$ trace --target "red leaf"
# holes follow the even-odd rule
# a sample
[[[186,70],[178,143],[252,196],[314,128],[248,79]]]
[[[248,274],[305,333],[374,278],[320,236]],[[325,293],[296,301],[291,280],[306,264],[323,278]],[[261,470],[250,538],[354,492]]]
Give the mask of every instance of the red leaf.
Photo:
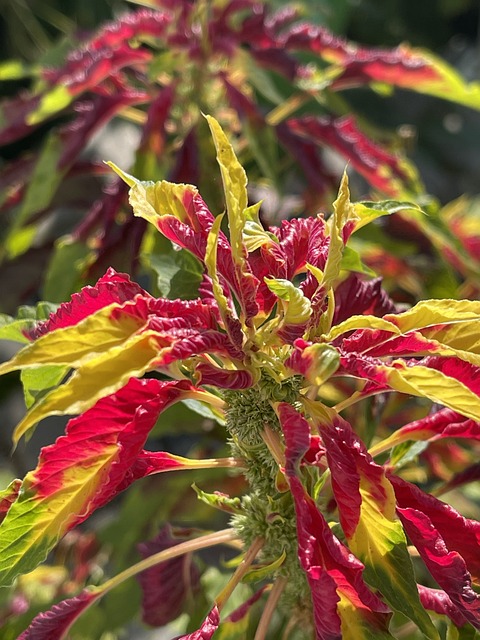
[[[352,273],[349,277],[340,284],[335,290],[335,312],[332,325],[336,325],[353,315],[374,315],[380,317],[387,313],[394,313],[396,310],[394,302],[389,298],[387,293],[381,287],[382,278],[377,278],[368,281],[364,281],[356,274]]]
[[[281,246],[286,264],[286,278],[292,280],[294,276],[304,270],[307,263],[324,270],[328,253],[329,240],[325,236],[325,222],[322,216],[317,217],[299,218],[282,222],[279,228],[273,227],[269,230],[276,235]]]
[[[442,590],[429,588],[422,585],[418,585],[418,589],[421,603],[425,609],[434,611],[439,614],[446,615],[452,620],[457,627],[461,627],[467,622],[465,618],[459,610],[453,603],[447,594]]]
[[[452,507],[431,495],[425,493],[414,485],[405,481],[394,475],[388,475],[394,488],[397,501],[400,508],[410,508],[422,513],[427,517],[444,541],[449,550],[457,552],[463,557],[468,569],[476,581],[480,583],[480,522],[465,518]]]
[[[294,500],[297,519],[297,532],[300,563],[305,571],[311,589],[317,640],[340,640],[342,636],[340,618],[337,612],[337,604],[340,600],[337,590],[348,598],[356,609],[359,615],[376,618],[376,624],[386,629],[388,621],[388,609],[367,587],[362,576],[364,566],[333,534],[328,524],[312,499],[306,492],[296,474],[300,461],[309,448],[310,432],[308,423],[291,405],[280,403],[278,411],[286,443],[286,473]]]
[[[0,130],[0,146],[7,145],[28,135],[35,127],[27,123],[28,115],[37,109],[41,99],[41,95],[31,96],[26,92],[22,92],[14,98],[3,100],[0,104],[0,113],[3,126]]]
[[[96,311],[113,303],[121,304],[126,301],[133,299],[136,295],[149,296],[139,285],[131,281],[128,275],[116,273],[114,269],[110,268],[103,277],[99,279],[95,286],[86,286],[78,293],[73,294],[70,302],[62,304],[56,312],[52,314],[47,321],[39,323],[35,329],[29,332],[30,339],[36,339],[42,335],[57,329],[78,324],[82,320]]]
[[[261,598],[265,591],[268,587],[268,585],[265,585],[258,590],[247,600],[234,610],[227,618],[227,620],[233,623],[240,621],[241,619],[245,617],[253,605]]]
[[[76,117],[68,124],[60,128],[59,133],[62,143],[62,153],[58,161],[58,168],[64,170],[70,167],[84,149],[93,134],[105,123],[111,120],[116,113],[126,106],[130,106],[146,100],[146,93],[138,90],[119,90],[113,94],[95,95],[77,102],[73,107]]]
[[[445,408],[418,420],[412,422],[397,430],[394,434],[403,440],[409,436],[413,440],[425,440],[434,441],[443,438],[467,438],[480,440],[480,423],[459,414],[451,409]]]
[[[174,100],[175,93],[173,84],[162,89],[154,99],[152,100],[147,112],[147,121],[143,127],[142,136],[137,153],[143,155],[149,152],[156,158],[160,158],[164,151],[166,136],[165,124]]]
[[[472,482],[480,480],[480,462],[472,465],[460,472],[451,477],[448,481],[442,488],[444,492],[446,492],[463,485]]]
[[[200,376],[198,384],[207,385],[213,385],[221,388],[232,389],[243,389],[251,387],[253,383],[253,378],[252,374],[245,370],[231,370],[221,369],[205,363],[196,367],[195,372]]]
[[[337,590],[338,583],[326,568],[324,555],[327,542],[323,537],[325,535],[331,538],[329,542],[341,544],[331,533],[327,524],[309,496],[307,496],[301,483],[293,474],[289,479],[289,483],[295,505],[297,524],[298,556],[306,575],[311,592],[316,638],[318,640],[341,640],[342,636],[340,618],[337,612],[337,604],[340,600]],[[342,573],[340,566],[335,573],[339,577]]]
[[[154,627],[165,625],[179,616],[182,612],[187,598],[192,597],[199,587],[199,570],[192,560],[191,554],[187,554],[164,562],[141,573],[138,577],[142,591],[142,620],[147,624]],[[154,540],[138,545],[141,556],[145,558],[190,539],[189,530],[179,530],[173,532],[170,526],[166,525]]]
[[[352,166],[361,174],[375,187],[383,192],[393,196],[398,195],[399,190],[395,184],[395,179],[408,184],[410,176],[403,166],[398,156],[375,143],[364,134],[358,127],[355,120],[351,115],[338,118],[325,117],[313,117],[294,118],[287,121],[287,125],[293,132],[306,137],[320,145],[327,144],[340,153],[351,162]]]
[[[61,491],[64,485],[63,477],[74,469],[86,469],[102,452],[104,448],[115,443],[117,454],[109,460],[103,471],[104,476],[98,483],[95,494],[86,494],[75,512],[70,513],[64,532],[88,518],[91,513],[108,502],[134,479],[131,470],[160,412],[179,399],[183,393],[193,388],[187,381],[175,381],[163,382],[152,379],[138,380],[132,377],[127,384],[117,392],[100,400],[89,410],[80,416],[71,419],[67,425],[65,435],[58,438],[55,443],[42,449],[37,468],[33,473],[29,489],[39,497],[45,498],[56,492]]]
[[[397,511],[404,527],[411,541],[415,546],[431,574],[436,581],[445,591],[467,620],[476,628],[480,630],[480,596],[472,589],[471,578],[464,560],[458,552],[449,550],[441,534],[435,527],[429,517],[420,511],[409,507],[402,508],[398,507]]]
[[[10,485],[5,490],[0,493],[0,524],[7,514],[11,506],[17,498],[22,484],[22,480],[17,479],[12,481]]]
[[[88,44],[82,48],[71,53],[64,67],[46,72],[45,76],[51,87],[60,85],[66,87],[72,96],[76,96],[87,91],[98,91],[98,85],[104,80],[126,66],[134,66],[140,63],[145,63],[151,59],[152,54],[145,49],[132,47],[128,42],[123,41],[116,48],[104,47],[100,49]]]
[[[329,425],[323,422],[320,426],[322,438],[325,445],[328,464],[332,474],[332,486],[338,507],[341,526],[348,539],[354,534],[360,518],[360,510],[362,499],[360,493],[360,472],[370,480],[370,486],[375,487],[381,495],[377,496],[382,503],[387,499],[383,494],[380,481],[383,474],[383,469],[374,463],[360,439],[356,436],[347,422],[338,416],[333,425]]]
[[[160,38],[164,36],[166,29],[171,22],[172,17],[163,12],[147,9],[140,9],[138,11],[127,13],[116,20],[107,24],[97,33],[95,37],[90,43],[90,49],[115,48],[119,46],[127,40],[147,36],[151,36],[156,38]],[[72,53],[68,58],[75,58],[76,54]]]
[[[455,357],[429,356],[419,361],[419,364],[441,372],[447,376],[454,378],[460,381],[468,388],[476,394],[480,396],[480,368],[470,363]]]
[[[283,145],[293,156],[298,163],[302,170],[302,174],[308,181],[311,187],[316,190],[319,194],[323,194],[328,187],[330,181],[332,188],[335,181],[332,176],[328,182],[325,178],[328,174],[328,170],[325,166],[320,154],[319,146],[305,137],[293,131],[291,127],[286,123],[281,123],[276,128],[276,132],[279,140]],[[257,52],[255,57],[259,57]]]
[[[87,609],[101,594],[92,592],[84,591],[72,598],[67,599],[55,605],[48,611],[40,614],[36,616],[26,631],[21,634],[17,640],[62,640],[65,636],[71,626],[85,609]]]
[[[421,333],[416,331],[410,331],[405,335],[396,335],[384,330],[377,330],[368,328],[355,331],[351,336],[343,339],[342,346],[346,351],[361,353],[373,358],[379,358],[387,355],[392,356],[400,355],[404,356],[413,355],[422,355],[429,352],[429,348],[433,350],[438,348],[438,344],[423,337]]]
[[[310,24],[300,24],[293,27],[282,37],[282,45],[288,50],[292,49],[297,50],[301,49],[313,51],[323,57],[330,62],[341,64],[345,69],[336,84],[359,83],[365,83],[371,81],[385,82],[402,86],[410,87],[414,84],[436,79],[438,75],[431,65],[421,57],[400,47],[392,50],[363,48],[329,32],[325,28],[314,26]]]
[[[93,230],[97,226],[106,230],[111,223],[115,220],[118,213],[125,201],[126,196],[128,192],[128,185],[119,178],[113,181],[104,187],[103,192],[103,196],[96,200],[88,211],[80,224],[72,231],[72,238],[75,240],[86,241]],[[103,243],[100,248],[104,249]]]
[[[218,628],[220,621],[220,617],[218,607],[215,605],[209,613],[200,628],[196,631],[187,635],[179,636],[174,640],[210,640],[215,632]]]

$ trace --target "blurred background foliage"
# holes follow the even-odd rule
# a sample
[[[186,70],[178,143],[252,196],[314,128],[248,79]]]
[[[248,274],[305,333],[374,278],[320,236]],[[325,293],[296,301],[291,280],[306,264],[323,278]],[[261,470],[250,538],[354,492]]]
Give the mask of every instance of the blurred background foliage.
[[[323,25],[337,34],[366,45],[393,47],[403,42],[432,50],[453,65],[468,80],[479,79],[480,73],[480,5],[476,0],[307,0],[296,4],[309,21]],[[372,116],[381,128],[400,128],[409,145],[411,157],[419,168],[427,190],[445,203],[464,193],[477,193],[480,179],[477,142],[480,136],[480,117],[469,109],[439,100],[397,90],[386,108],[383,99],[368,91],[359,91],[352,104],[355,108]],[[107,21],[135,7],[135,1],[113,0],[2,0],[0,18],[0,60],[16,59],[31,63],[44,62],[59,63],[65,55],[81,38]],[[28,80],[15,80],[0,83],[0,96],[13,95],[20,87],[28,85]],[[8,159],[19,151],[15,149],[0,149],[0,158]],[[269,0],[272,9],[280,9],[288,3],[284,0]]]

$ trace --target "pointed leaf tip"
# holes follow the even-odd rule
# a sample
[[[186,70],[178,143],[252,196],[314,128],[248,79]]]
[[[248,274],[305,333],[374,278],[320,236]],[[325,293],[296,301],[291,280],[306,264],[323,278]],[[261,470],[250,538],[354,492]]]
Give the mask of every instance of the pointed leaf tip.
[[[132,187],[139,183],[140,181],[130,174],[124,171],[114,163],[111,161],[104,161],[106,165],[110,167],[129,187]]]

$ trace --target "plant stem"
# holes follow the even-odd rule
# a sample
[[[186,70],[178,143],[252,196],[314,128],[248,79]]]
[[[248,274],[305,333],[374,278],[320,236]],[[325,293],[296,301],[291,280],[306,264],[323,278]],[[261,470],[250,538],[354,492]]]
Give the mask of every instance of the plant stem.
[[[281,595],[287,584],[287,578],[281,577],[276,580],[270,593],[255,634],[254,640],[265,640],[270,622]]]
[[[206,548],[239,539],[234,530],[229,528],[223,530],[202,536],[198,538],[181,543],[173,547],[154,554],[130,567],[115,576],[96,589],[103,595],[127,579],[136,575],[158,564],[200,549]]]
[[[264,539],[258,536],[254,541],[246,553],[244,558],[225,587],[216,598],[215,600],[220,612],[235,588],[247,572],[264,543]]]

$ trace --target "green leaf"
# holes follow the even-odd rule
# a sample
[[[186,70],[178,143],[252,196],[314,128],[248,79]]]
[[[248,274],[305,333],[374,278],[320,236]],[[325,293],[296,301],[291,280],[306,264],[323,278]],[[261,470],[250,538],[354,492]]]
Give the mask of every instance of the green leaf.
[[[447,632],[446,640],[480,640],[480,631],[477,631],[474,627],[469,624],[466,624],[459,628],[452,622],[454,621],[449,621],[449,624]]]
[[[419,214],[424,214],[424,211],[415,203],[390,200],[375,202],[365,201],[353,204],[355,214],[358,219],[355,223],[354,231],[356,231],[380,217],[401,212]]]
[[[364,264],[359,253],[355,250],[349,246],[345,246],[344,248],[340,266],[341,270],[351,271],[365,274],[374,277],[378,274],[365,264]]]
[[[155,234],[154,249],[143,257],[144,264],[152,269],[156,277],[156,282],[160,296],[172,299],[192,299],[198,296],[198,289],[202,279],[203,269],[199,261],[189,252],[185,250],[177,251],[169,240],[159,234]]]
[[[63,142],[60,137],[56,132],[52,132],[48,136],[43,146],[32,174],[29,180],[27,191],[22,201],[21,209],[17,215],[14,226],[18,226],[26,221],[35,213],[49,206],[54,194],[63,178],[64,172],[58,168],[58,162],[61,154],[64,148]]]
[[[355,208],[350,199],[350,193],[348,183],[348,177],[346,171],[344,171],[337,198],[333,204],[334,212],[330,218],[328,223],[330,239],[328,255],[323,277],[323,285],[328,289],[332,287],[334,282],[340,273],[342,256],[344,248],[343,231],[345,224],[349,221],[357,221],[358,217],[355,212]]]
[[[262,203],[260,202],[248,207],[245,211],[246,222],[243,232],[243,240],[249,253],[254,251],[264,245],[268,245],[274,243],[278,244],[278,240],[274,234],[266,231],[265,230],[260,220],[259,211]]]
[[[10,60],[0,63],[0,81],[16,80],[27,77],[32,76],[34,73],[33,69],[22,61],[18,60]]]
[[[30,126],[37,125],[65,108],[72,102],[73,97],[67,87],[61,84],[57,84],[54,88],[50,90],[42,96],[39,104],[36,110],[31,113],[27,116],[27,122]]]
[[[68,298],[72,293],[78,289],[81,282],[81,275],[88,262],[90,251],[84,243],[78,242],[73,242],[67,237],[58,240],[55,244],[53,256],[48,267],[43,288],[43,297],[49,300],[57,302],[61,302]]]
[[[303,324],[308,320],[312,312],[310,300],[306,298],[302,291],[293,285],[290,281],[284,279],[264,278],[265,282],[267,286],[280,300],[284,302],[284,314],[283,324]]]
[[[69,371],[69,367],[53,365],[48,365],[37,367],[30,369],[26,369],[21,372],[21,380],[23,387],[26,407],[29,408],[43,397],[60,383]]]
[[[18,309],[17,317],[12,317],[5,314],[0,314],[0,339],[4,339],[24,343],[31,342],[25,335],[24,332],[34,328],[37,322],[48,319],[49,315],[55,312],[59,305],[43,302],[39,302],[36,307],[23,306]]]
[[[390,460],[389,464],[397,470],[408,463],[415,461],[418,457],[428,446],[428,442],[418,441],[414,442],[408,441],[393,447],[390,456]]]
[[[284,549],[281,555],[271,563],[250,569],[244,577],[243,581],[248,583],[253,582],[257,582],[266,578],[276,571],[281,567],[287,557]]]
[[[402,613],[415,622],[428,640],[439,639],[438,633],[427,613],[420,603],[412,563],[407,548],[407,543],[403,527],[395,515],[395,498],[392,487],[383,474],[380,487],[373,484],[365,475],[361,473],[360,492],[362,498],[360,519],[353,535],[349,540],[349,546],[354,554],[365,564],[364,577],[369,584],[379,591],[392,608]],[[378,501],[379,492],[384,493],[383,504]]]
[[[275,84],[272,80],[272,76],[258,65],[256,63],[250,54],[240,49],[238,53],[238,59],[239,63],[244,69],[248,77],[248,79],[255,89],[269,101],[275,105],[280,105],[286,98],[279,92]]]
[[[207,493],[202,490],[193,483],[192,487],[201,501],[210,506],[225,512],[233,514],[238,514],[243,512],[240,498],[231,498],[227,495],[216,492],[217,493]]]

